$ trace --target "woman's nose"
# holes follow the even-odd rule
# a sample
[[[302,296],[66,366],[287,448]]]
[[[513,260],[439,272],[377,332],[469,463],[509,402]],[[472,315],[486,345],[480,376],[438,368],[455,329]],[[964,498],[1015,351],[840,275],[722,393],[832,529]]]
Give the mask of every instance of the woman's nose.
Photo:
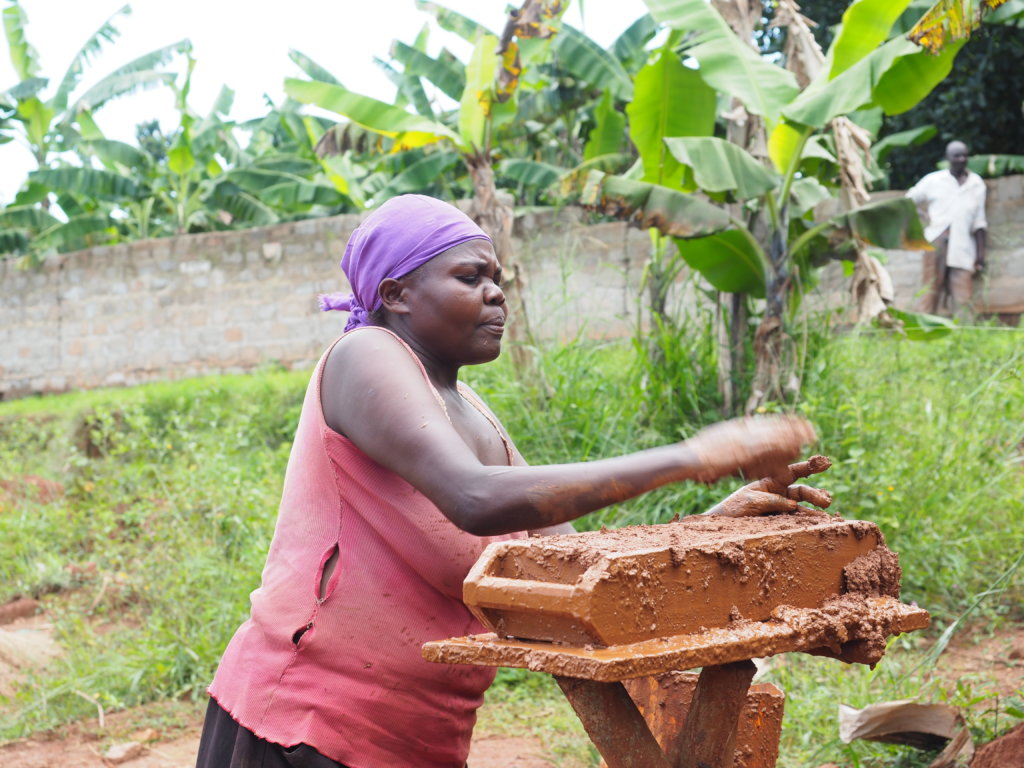
[[[495,283],[490,283],[487,287],[485,293],[485,300],[488,305],[501,305],[505,303],[505,295],[501,288]]]

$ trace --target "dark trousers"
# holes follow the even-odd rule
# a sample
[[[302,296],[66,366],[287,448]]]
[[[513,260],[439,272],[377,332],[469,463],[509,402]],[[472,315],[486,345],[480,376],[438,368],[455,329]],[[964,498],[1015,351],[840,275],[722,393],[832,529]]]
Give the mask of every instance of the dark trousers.
[[[344,768],[346,767],[322,755],[312,748],[303,744],[288,748],[260,739],[239,724],[211,698],[208,706],[197,757],[196,768]]]

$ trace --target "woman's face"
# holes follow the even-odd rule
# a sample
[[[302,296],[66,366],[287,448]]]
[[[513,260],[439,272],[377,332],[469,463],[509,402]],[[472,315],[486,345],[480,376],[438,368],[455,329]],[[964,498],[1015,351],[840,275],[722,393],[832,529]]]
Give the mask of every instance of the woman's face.
[[[485,240],[472,240],[447,250],[400,280],[405,285],[406,327],[413,337],[441,359],[459,365],[488,362],[498,357],[508,311],[500,285],[502,270],[498,263],[491,243]]]

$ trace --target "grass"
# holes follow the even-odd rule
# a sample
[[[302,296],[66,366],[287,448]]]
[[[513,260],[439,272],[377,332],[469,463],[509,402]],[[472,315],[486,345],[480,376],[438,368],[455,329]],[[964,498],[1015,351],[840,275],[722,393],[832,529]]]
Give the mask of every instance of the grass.
[[[94,698],[108,711],[149,701],[201,699],[222,648],[247,611],[247,594],[255,587],[272,530],[285,464],[308,374],[268,371],[249,376],[220,377],[0,403],[0,602],[21,593],[47,598],[66,657],[28,679],[13,701],[0,704],[0,741],[95,714]],[[767,677],[788,691],[781,766],[815,766],[830,760],[844,766],[909,766],[927,764],[905,748],[836,742],[836,702],[857,706],[907,695],[969,703],[969,721],[979,738],[1006,729],[1024,708],[1020,697],[996,700],[980,682],[949,691],[938,682],[927,654],[947,628],[965,632],[958,620],[971,606],[973,626],[995,627],[1022,622],[1022,577],[1010,567],[1024,547],[1024,419],[1024,334],[958,331],[932,343],[910,343],[873,332],[812,340],[797,409],[817,425],[821,449],[836,463],[820,483],[834,493],[843,516],[875,520],[902,558],[905,600],[915,600],[934,614],[934,630],[893,640],[889,655],[875,671],[795,654],[774,663]],[[714,350],[707,342],[704,321],[694,328],[662,331],[654,340],[655,358],[627,342],[570,344],[536,350],[541,374],[530,385],[515,381],[505,360],[465,373],[502,419],[527,459],[535,463],[599,458],[685,437],[717,417]],[[539,735],[566,767],[593,764],[593,751],[553,683],[539,674],[504,670],[489,695],[481,727],[515,735]],[[704,509],[737,483],[673,486],[577,521],[580,528],[656,522]],[[38,476],[61,484],[64,494],[49,501],[25,477]]]

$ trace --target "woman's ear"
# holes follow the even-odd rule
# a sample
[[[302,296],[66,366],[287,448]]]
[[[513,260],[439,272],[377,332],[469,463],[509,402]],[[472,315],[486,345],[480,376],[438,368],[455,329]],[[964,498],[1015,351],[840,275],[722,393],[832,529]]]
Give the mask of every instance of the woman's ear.
[[[397,314],[407,314],[409,311],[406,301],[406,286],[400,279],[386,278],[378,285],[378,294],[381,299],[382,307],[388,311]]]

